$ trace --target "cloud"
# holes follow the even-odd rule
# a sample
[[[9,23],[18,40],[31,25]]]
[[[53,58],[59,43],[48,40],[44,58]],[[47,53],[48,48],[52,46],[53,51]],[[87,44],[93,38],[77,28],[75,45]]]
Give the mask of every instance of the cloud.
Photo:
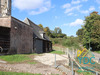
[[[100,0],[96,0],[97,3],[100,4]]]
[[[87,10],[81,10],[80,12],[84,14],[88,14],[90,12]]]
[[[89,8],[89,11],[92,11],[96,9],[94,8],[96,7],[92,6]]]
[[[67,3],[63,5],[62,6],[63,9],[65,9],[64,13],[72,13],[72,11],[76,10],[76,11],[80,12],[80,9],[82,6],[81,4],[80,6],[80,3],[89,1],[87,0],[72,0],[71,3]],[[89,13],[85,10],[83,11],[81,11],[81,13]],[[89,9],[92,10],[93,10],[93,8]],[[67,14],[69,15],[71,14]]]
[[[95,7],[93,6],[89,6],[91,7],[87,10],[81,10],[80,12],[84,14],[86,14],[90,13],[90,12],[95,10]]]
[[[76,0],[72,0],[72,2],[70,3],[74,4],[78,4],[82,1],[78,0],[74,1]]]
[[[61,26],[79,26],[84,24],[84,21],[81,19],[76,19],[75,21],[70,23],[64,24]]]
[[[83,0],[81,1],[87,2],[89,0]]]
[[[84,24],[82,19],[76,19],[74,22],[70,23],[70,26],[74,26],[83,25]]]
[[[18,10],[25,11],[23,10],[28,11],[26,10],[30,11],[30,14],[33,15],[39,14],[47,11],[51,8],[51,0],[13,0],[13,5],[14,7],[20,9]]]
[[[71,7],[71,4],[69,3],[65,4],[61,7],[63,8],[67,8]]]
[[[74,7],[68,8],[66,9],[64,13],[68,13],[74,10],[79,10],[82,6],[83,5],[79,5]]]
[[[78,4],[82,2],[87,2],[89,0],[72,0],[71,4]]]
[[[74,15],[73,14],[73,13],[69,13],[68,16]]]

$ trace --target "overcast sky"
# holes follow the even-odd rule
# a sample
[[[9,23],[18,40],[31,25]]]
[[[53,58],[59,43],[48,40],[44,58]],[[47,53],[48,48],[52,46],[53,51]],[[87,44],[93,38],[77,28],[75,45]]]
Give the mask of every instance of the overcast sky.
[[[56,27],[60,27],[62,29],[63,33],[67,34],[69,36],[73,35],[76,36],[76,31],[81,28],[81,25],[83,25],[83,22],[85,18],[85,16],[86,16],[90,15],[88,14],[94,11],[98,11],[99,13],[100,9],[100,0],[12,0],[12,16],[14,16],[14,17],[19,19],[23,21],[23,20],[27,17],[31,20],[36,24],[43,24],[44,27],[48,27],[47,26],[52,30]]]

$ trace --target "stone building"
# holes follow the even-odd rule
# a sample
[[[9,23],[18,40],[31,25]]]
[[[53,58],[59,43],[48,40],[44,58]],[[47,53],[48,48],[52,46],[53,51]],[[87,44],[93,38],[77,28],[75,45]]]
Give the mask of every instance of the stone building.
[[[0,17],[6,17],[11,15],[11,0],[0,0]]]
[[[0,0],[0,54],[18,54],[33,53],[39,53],[48,52],[52,50],[52,44],[48,37],[40,27],[35,24],[30,20],[27,17],[24,21],[24,22],[21,21],[11,16],[11,0]]]

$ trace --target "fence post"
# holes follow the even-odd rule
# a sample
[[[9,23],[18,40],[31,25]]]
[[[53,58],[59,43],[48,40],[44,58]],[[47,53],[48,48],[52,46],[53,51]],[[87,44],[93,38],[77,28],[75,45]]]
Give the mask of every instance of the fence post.
[[[96,72],[96,75],[98,75],[98,72]]]
[[[72,62],[72,75],[74,75],[73,68],[73,59]]]
[[[57,67],[56,62],[56,53],[55,56],[55,67]]]

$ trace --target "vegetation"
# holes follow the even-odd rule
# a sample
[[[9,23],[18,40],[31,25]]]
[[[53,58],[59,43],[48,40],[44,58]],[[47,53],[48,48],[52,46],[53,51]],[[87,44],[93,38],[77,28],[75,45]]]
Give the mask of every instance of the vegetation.
[[[68,48],[72,48],[71,49],[73,48],[76,49],[80,49],[81,47],[80,48],[81,43],[80,45],[79,41],[77,37],[68,37],[67,39],[65,38],[51,38],[53,44],[58,44],[64,46]]]
[[[77,37],[71,36],[69,37],[65,34],[63,34],[61,28],[57,27],[53,30],[53,31],[48,28],[50,27],[45,27],[44,29],[43,27],[44,26],[40,24],[39,27],[40,25],[41,29],[42,27],[43,29],[44,31],[50,38],[53,44],[57,44],[70,48],[79,49],[80,48],[79,44],[80,46],[79,39]]]
[[[95,52],[100,54],[100,51],[95,51]]]
[[[86,17],[84,23],[85,21],[84,27],[83,25],[81,30],[80,28],[77,32],[78,38],[79,36],[80,42],[81,40],[83,44],[88,50],[90,46],[91,48],[91,50],[95,51],[99,51],[100,49],[100,14],[99,16],[98,12],[94,12],[92,13],[88,16]]]
[[[16,55],[12,55],[0,56],[0,60],[1,59],[10,63],[21,62],[23,62],[27,60],[31,60],[28,56],[24,55],[20,55],[18,54]]]
[[[0,70],[0,75],[42,75],[40,74],[36,74],[26,73],[22,73],[10,72],[1,72]]]
[[[96,75],[90,72],[87,72],[79,70],[77,71],[79,74],[88,75]]]
[[[27,62],[30,64],[36,64],[36,62]]]
[[[66,34],[63,34],[61,28],[57,27],[53,30],[50,30],[49,27],[43,27],[43,25],[41,24],[37,25],[42,28],[47,35],[52,38],[62,38],[67,37]]]
[[[50,53],[57,54],[64,54],[64,52],[60,51],[56,51],[54,50]]]

